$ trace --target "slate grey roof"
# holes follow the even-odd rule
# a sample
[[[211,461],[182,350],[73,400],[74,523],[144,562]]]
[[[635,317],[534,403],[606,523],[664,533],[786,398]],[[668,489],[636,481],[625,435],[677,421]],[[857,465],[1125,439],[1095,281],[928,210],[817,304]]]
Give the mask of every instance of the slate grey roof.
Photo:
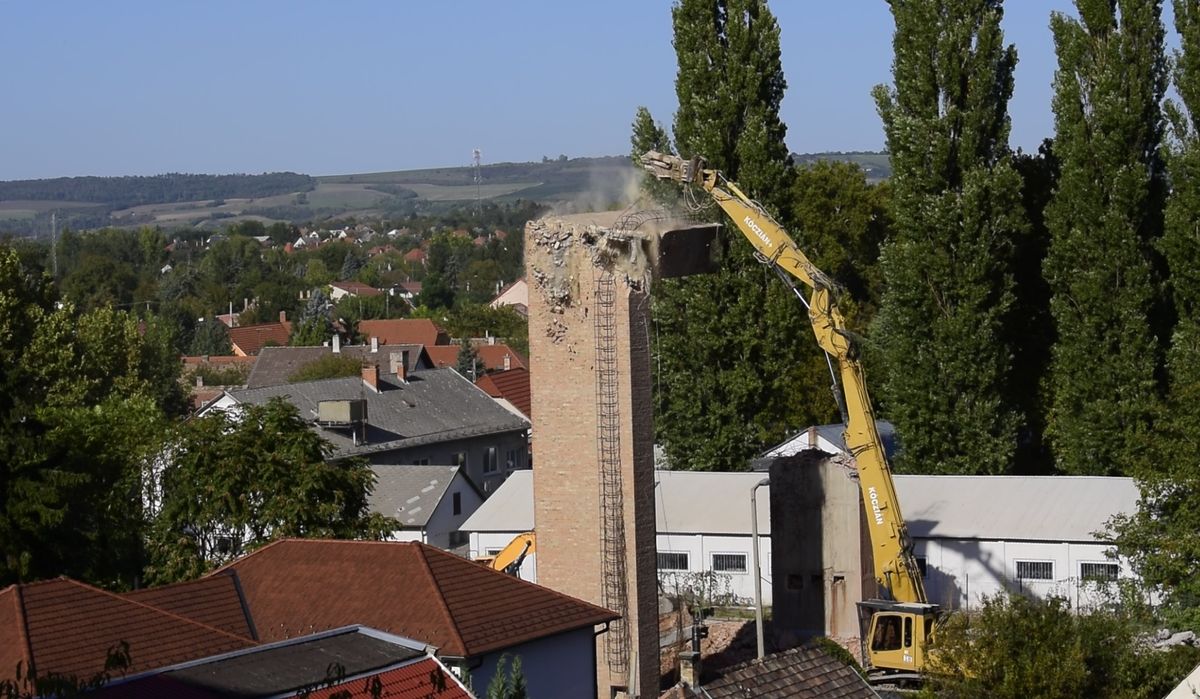
[[[319,401],[365,399],[367,403],[367,419],[366,442],[356,445],[348,431],[322,428],[321,433],[335,448],[335,457],[372,454],[473,437],[528,429],[529,423],[501,406],[453,369],[447,368],[415,372],[403,383],[396,382],[394,376],[380,377],[378,393],[366,386],[360,376],[228,391],[228,395],[239,403],[262,404],[275,397],[284,397],[298,407],[302,419],[315,420]]]
[[[308,347],[272,346],[261,349],[247,379],[246,388],[257,388],[280,385],[289,383],[289,377],[304,366],[333,353],[332,347],[319,346]],[[409,360],[406,369],[410,372],[432,368],[433,364],[422,345],[393,345],[381,346],[377,352],[372,352],[368,345],[352,345],[340,347],[340,355],[356,358],[363,362],[372,361],[378,366],[381,375],[390,373],[390,353],[408,351]]]
[[[853,669],[813,646],[803,646],[765,656],[761,661],[756,659],[721,670],[722,677],[703,686],[704,693],[713,699],[753,697],[767,699],[804,699],[808,698],[843,699],[878,699],[877,695],[863,678]]]
[[[534,527],[533,488],[533,471],[529,469],[513,471],[508,477],[474,513],[465,520],[459,530],[483,532],[487,531],[516,532],[532,531]]]
[[[369,505],[373,511],[398,519],[404,527],[424,527],[459,471],[459,466],[425,465],[373,465],[372,469],[378,478],[375,487],[369,498]],[[464,477],[464,482],[470,483],[469,479]]]

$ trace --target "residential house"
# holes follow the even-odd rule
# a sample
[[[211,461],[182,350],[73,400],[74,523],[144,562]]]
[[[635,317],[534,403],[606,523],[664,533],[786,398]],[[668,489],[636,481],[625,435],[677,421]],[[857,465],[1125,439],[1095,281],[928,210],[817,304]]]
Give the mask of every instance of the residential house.
[[[333,459],[362,455],[375,464],[450,464],[462,466],[464,472],[485,494],[494,491],[512,471],[529,467],[526,452],[528,422],[496,404],[488,395],[451,369],[434,369],[412,373],[382,374],[374,364],[363,368],[363,377],[338,378],[227,391],[200,414],[215,410],[236,411],[239,404],[262,404],[278,396],[290,401],[333,446]],[[343,424],[321,423],[322,404],[359,401],[364,408],[361,421]]]
[[[427,255],[421,248],[414,248],[404,255],[404,260],[410,263],[424,265],[426,262]]]
[[[419,281],[408,281],[399,282],[392,287],[390,291],[393,295],[400,297],[411,303],[421,294],[423,287],[423,283]]]
[[[495,342],[495,338],[476,338],[469,341],[475,350],[478,360],[477,372],[482,375],[484,372],[505,371],[515,368],[527,368],[524,358],[506,344]],[[457,344],[426,346],[426,350],[436,367],[456,367],[461,346]]]
[[[59,578],[39,582],[14,584],[0,590],[0,681],[18,681],[17,668],[32,669],[40,676],[55,674],[87,681],[105,672],[110,653],[125,642],[129,661],[125,673],[136,673],[254,646],[257,642],[253,626],[237,599],[234,580],[213,579],[187,585],[188,600],[174,595],[118,595],[71,579]]]
[[[525,280],[521,278],[504,287],[490,303],[491,308],[498,308],[506,306],[512,307],[524,316],[528,316],[528,286]]]
[[[659,470],[655,476],[657,552],[660,587],[668,592],[681,591],[708,577],[712,594],[732,603],[746,603],[754,599],[753,561],[749,497],[753,486],[762,480],[762,474],[750,472],[727,473]],[[519,533],[533,530],[533,472],[516,472],[463,524],[472,557],[494,555]],[[758,517],[760,564],[762,571],[764,604],[771,604],[770,530],[767,489],[760,487]],[[536,582],[536,554],[528,557],[520,572],[523,578]]]
[[[234,354],[241,356],[255,356],[266,346],[282,346],[287,345],[291,335],[292,323],[286,319],[286,312],[280,311],[279,322],[243,326],[230,328],[228,333]]]
[[[373,341],[368,345],[356,345],[342,346],[336,335],[331,346],[294,347],[290,346],[264,347],[255,358],[245,384],[247,388],[257,388],[287,384],[297,372],[325,357],[336,355],[358,359],[362,364],[376,366],[380,374],[397,374],[401,366],[406,374],[433,368],[433,364],[421,345],[389,345],[381,351],[378,342]]]
[[[520,657],[530,696],[563,697],[596,697],[596,645],[599,635],[618,614],[490,569],[450,553],[419,543],[360,542],[286,539],[267,545],[210,575],[234,575],[262,640],[270,642],[358,623],[437,647],[437,656],[471,687],[487,687],[502,657]]]
[[[464,545],[466,536],[459,531],[463,523],[484,501],[484,495],[463,472],[462,467],[454,465],[406,465],[373,465],[372,469],[376,477],[375,486],[369,498],[370,507],[375,512],[397,519],[402,527],[390,537],[395,541],[418,541],[444,549],[455,548]]]
[[[166,696],[184,699],[295,697],[356,699],[382,695],[394,699],[469,699],[474,696],[424,643],[356,625],[305,635],[151,671],[114,681],[90,695],[102,699],[153,699]],[[376,695],[371,692],[373,685],[382,691]]]
[[[336,302],[350,296],[361,297],[374,297],[383,295],[384,292],[361,282],[349,280],[347,281],[335,281],[330,284],[331,289],[330,296],[331,300]]]
[[[416,344],[428,347],[450,344],[450,336],[430,319],[376,319],[359,321],[358,331],[361,335],[377,340],[380,345]]]
[[[486,374],[475,381],[476,385],[503,406],[515,411],[527,419],[531,419],[531,399],[529,371],[523,367],[518,367]]]

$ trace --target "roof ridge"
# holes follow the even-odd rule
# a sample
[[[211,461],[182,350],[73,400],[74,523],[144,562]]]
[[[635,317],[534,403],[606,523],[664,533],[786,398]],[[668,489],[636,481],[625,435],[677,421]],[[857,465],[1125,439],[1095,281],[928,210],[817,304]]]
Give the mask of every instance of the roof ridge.
[[[90,591],[96,592],[128,604],[136,605],[204,629],[241,641],[249,642],[255,646],[259,643],[253,639],[228,632],[222,629],[203,623],[137,600],[128,598],[73,579],[61,578],[67,582]]]
[[[280,537],[266,544],[230,561],[205,575],[205,578],[211,577],[224,572],[236,564],[280,543],[291,540],[293,538],[285,537]]]
[[[435,592],[434,596],[445,620],[459,646],[464,649],[464,656],[468,651],[467,645],[459,628],[456,620],[451,613],[445,597],[431,568],[427,554],[428,550],[441,551],[419,541],[409,542],[415,546],[422,564],[421,567]]]
[[[13,603],[17,619],[17,628],[19,641],[21,645],[20,649],[25,663],[27,675],[33,676],[36,671],[28,626],[28,618],[25,612],[22,592],[20,583],[10,586],[13,590]]]

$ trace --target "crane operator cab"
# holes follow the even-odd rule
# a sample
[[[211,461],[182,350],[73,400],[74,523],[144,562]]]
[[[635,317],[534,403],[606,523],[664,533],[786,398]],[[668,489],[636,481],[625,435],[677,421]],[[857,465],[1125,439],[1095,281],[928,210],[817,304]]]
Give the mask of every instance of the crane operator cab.
[[[928,645],[932,639],[939,616],[939,605],[923,603],[904,603],[881,600],[869,600],[858,603],[862,638],[866,640],[863,649],[863,654],[871,679],[904,680],[918,680],[920,669],[925,668],[928,655]]]

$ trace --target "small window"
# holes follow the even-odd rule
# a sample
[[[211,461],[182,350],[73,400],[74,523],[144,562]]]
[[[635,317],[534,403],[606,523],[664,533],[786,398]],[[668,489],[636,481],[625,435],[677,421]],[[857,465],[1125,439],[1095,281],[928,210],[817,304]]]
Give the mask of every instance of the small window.
[[[486,548],[486,556],[495,556],[499,554],[504,548]]]
[[[498,451],[496,447],[488,447],[485,453],[484,470],[485,473],[492,473],[498,471],[498,465],[497,461],[498,455]]]
[[[467,544],[469,540],[469,536],[467,532],[458,531],[454,531],[449,533],[449,544],[452,549]]]
[[[916,564],[919,570],[920,574],[923,579],[927,577],[927,558],[923,556],[916,556],[915,558]]]
[[[714,553],[712,556],[712,568],[713,572],[743,573],[747,572],[747,558],[746,554],[728,554]]]
[[[452,515],[460,515],[462,511],[461,494],[462,493],[456,492],[452,494]]]
[[[1080,567],[1080,578],[1086,581],[1112,582],[1117,580],[1119,572],[1119,566],[1115,563],[1089,562],[1081,562]]]
[[[658,552],[657,557],[657,566],[658,570],[669,571],[685,571],[689,570],[689,556],[687,553],[665,552]]]
[[[518,450],[513,450],[511,449],[507,451],[506,460],[506,468],[510,470],[517,469],[520,465],[519,460],[519,454]]]
[[[911,648],[913,640],[912,638],[913,626],[913,622],[911,617],[904,617],[904,648]]]
[[[1054,565],[1052,561],[1022,561],[1018,560],[1016,563],[1016,571],[1017,579],[1022,580],[1054,580]]]

